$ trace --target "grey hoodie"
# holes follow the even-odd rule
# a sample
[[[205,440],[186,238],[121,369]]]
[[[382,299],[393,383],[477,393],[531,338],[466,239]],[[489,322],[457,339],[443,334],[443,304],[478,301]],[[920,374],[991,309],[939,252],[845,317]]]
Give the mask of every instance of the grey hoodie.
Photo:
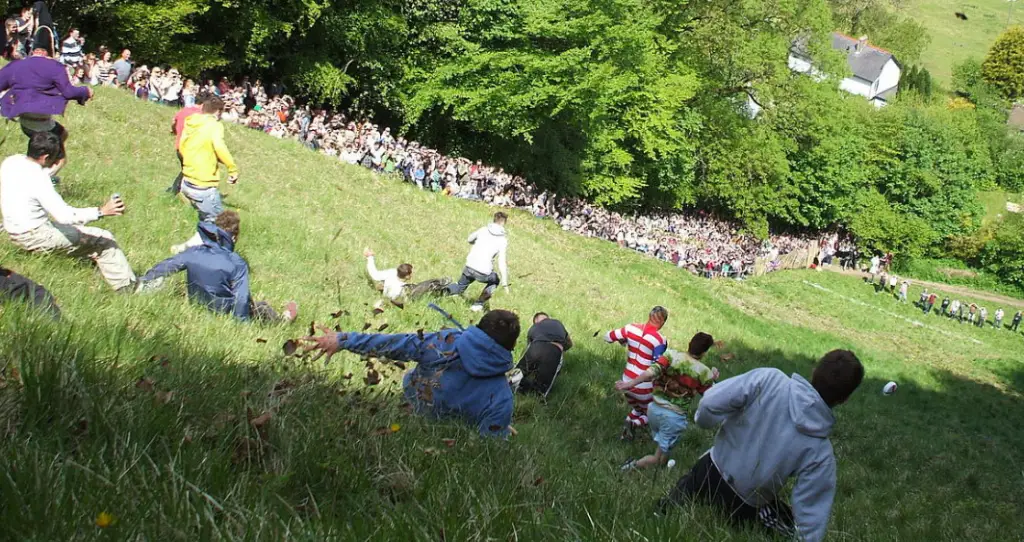
[[[831,410],[807,380],[795,373],[791,378],[775,368],[761,368],[720,382],[705,393],[694,418],[698,425],[709,429],[721,425],[711,451],[711,458],[723,477],[745,502],[758,507],[774,500],[789,478],[794,475],[798,478],[792,492],[792,506],[800,539],[809,542],[817,542],[824,539],[835,493],[836,479],[836,464],[831,443],[828,438],[835,421]]]

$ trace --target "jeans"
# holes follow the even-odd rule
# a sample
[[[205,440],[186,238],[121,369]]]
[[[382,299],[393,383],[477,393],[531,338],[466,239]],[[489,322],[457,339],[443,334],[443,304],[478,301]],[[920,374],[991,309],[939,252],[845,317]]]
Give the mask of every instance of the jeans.
[[[57,251],[73,256],[91,258],[97,265],[100,272],[108,284],[116,290],[132,285],[136,280],[136,276],[122,251],[111,233],[100,228],[57,224],[47,222],[34,230],[20,234],[9,235],[14,244],[27,251],[38,253],[46,253]]]
[[[192,204],[197,209],[199,222],[213,222],[223,211],[223,203],[219,189],[215,187],[207,188],[199,188],[193,185],[186,180],[181,184],[181,192]]]
[[[648,424],[654,441],[662,453],[667,455],[676,444],[680,436],[688,427],[687,416],[663,405],[653,400],[648,407]]]
[[[21,301],[35,306],[48,314],[55,320],[60,320],[60,310],[54,297],[42,286],[21,275],[0,267],[0,300],[7,299]]]
[[[484,289],[476,302],[481,304],[489,300],[495,290],[500,283],[500,280],[496,272],[485,275],[469,267],[464,267],[459,281],[448,286],[448,293],[451,295],[457,295],[461,294],[474,282],[480,282],[486,285]]]
[[[181,190],[182,183],[183,179],[183,171],[180,169],[183,168],[183,159],[180,150],[176,152],[178,160],[180,165],[179,172],[172,184],[166,191],[174,195],[178,194]]]

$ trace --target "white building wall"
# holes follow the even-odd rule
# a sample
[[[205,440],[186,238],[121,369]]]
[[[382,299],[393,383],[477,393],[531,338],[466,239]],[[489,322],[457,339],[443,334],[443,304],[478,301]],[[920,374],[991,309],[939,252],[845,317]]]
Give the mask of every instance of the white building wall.
[[[894,60],[890,59],[884,66],[878,79],[877,92],[882,92],[898,85],[901,75],[901,70]]]
[[[809,60],[790,54],[788,58],[788,65],[791,70],[800,73],[809,73],[814,68]]]
[[[842,80],[839,85],[840,89],[852,94],[863,96],[867,98],[872,97],[871,88],[871,83],[858,79],[850,77]]]

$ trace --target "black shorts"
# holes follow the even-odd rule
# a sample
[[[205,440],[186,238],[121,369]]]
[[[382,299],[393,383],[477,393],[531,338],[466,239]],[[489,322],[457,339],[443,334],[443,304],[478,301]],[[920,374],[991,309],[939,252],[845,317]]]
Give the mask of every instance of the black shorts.
[[[523,358],[516,367],[523,372],[523,379],[519,387],[519,391],[539,394],[546,397],[553,385],[562,364],[562,350],[552,343],[548,342],[534,342],[528,348]]]
[[[66,157],[65,142],[68,132],[60,123],[55,121],[52,129],[44,132],[52,133],[59,138],[60,144],[58,155],[55,160],[60,161]],[[23,125],[21,125],[21,129],[26,136],[30,138],[36,132],[28,129]]]

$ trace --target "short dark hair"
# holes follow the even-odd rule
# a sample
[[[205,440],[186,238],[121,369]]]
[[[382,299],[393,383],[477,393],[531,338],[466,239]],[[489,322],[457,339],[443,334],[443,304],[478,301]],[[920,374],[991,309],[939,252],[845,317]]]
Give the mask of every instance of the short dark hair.
[[[691,338],[688,347],[688,352],[691,356],[699,359],[713,346],[714,340],[711,335],[703,332],[699,332]]]
[[[397,267],[397,274],[400,279],[405,279],[411,276],[413,271],[413,266],[407,263],[403,263]]]
[[[207,102],[213,94],[208,91],[201,91],[196,94],[195,100],[195,104],[200,106]]]
[[[833,350],[822,357],[812,374],[811,384],[830,408],[845,402],[862,382],[864,375],[864,367],[853,352],[848,350]]]
[[[35,132],[29,139],[27,153],[28,158],[38,159],[44,156],[55,157],[59,154],[60,146],[60,138],[56,135],[50,132]]]
[[[537,312],[533,317],[533,323],[537,323],[539,317],[544,317],[545,319],[550,317],[547,313],[543,312]]]
[[[237,212],[232,210],[225,210],[218,215],[215,220],[215,225],[237,239],[240,229],[240,218]]]
[[[477,325],[478,328],[490,337],[497,343],[509,351],[513,351],[520,332],[520,324],[518,316],[513,312],[505,310],[493,310],[485,314]]]
[[[493,217],[493,221],[500,224],[506,222],[508,217],[504,212],[498,211],[500,212],[495,213]]]
[[[225,105],[223,100],[215,95],[213,96],[209,96],[202,106],[202,112],[205,114],[214,114],[223,110]]]

